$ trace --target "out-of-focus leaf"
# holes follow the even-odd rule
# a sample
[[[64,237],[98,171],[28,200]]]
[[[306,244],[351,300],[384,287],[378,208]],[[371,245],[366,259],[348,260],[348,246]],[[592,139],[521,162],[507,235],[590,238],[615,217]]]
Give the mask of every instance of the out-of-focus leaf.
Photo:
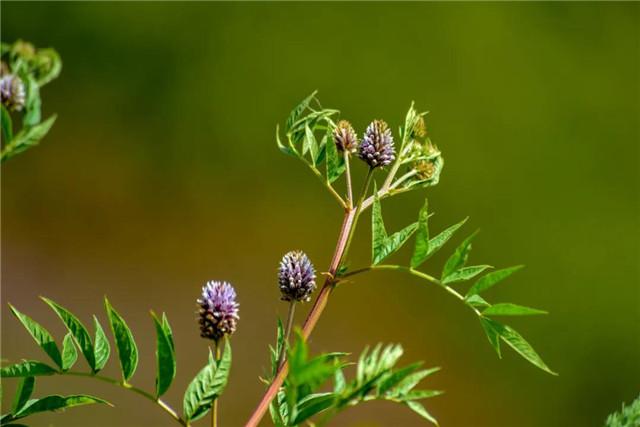
[[[59,349],[51,334],[42,326],[33,319],[17,310],[17,309],[9,303],[10,310],[22,324],[36,342],[54,362],[57,366],[62,367],[62,361]]]
[[[0,161],[3,162],[33,146],[37,145],[42,138],[47,134],[55,121],[56,117],[55,114],[46,120],[34,126],[26,127],[16,134],[9,144],[4,147],[0,155]]]
[[[0,116],[1,120],[0,121],[2,133],[1,132],[2,138],[2,144],[4,145],[9,144],[13,137],[13,129],[12,120],[10,114],[4,105],[0,105]]]
[[[105,296],[105,307],[114,337],[122,371],[124,381],[128,381],[134,373],[136,369],[138,361],[138,350],[131,331],[124,320],[115,310],[111,305]]]
[[[433,424],[437,426],[439,425],[436,419],[425,409],[423,405],[416,401],[411,400],[404,402],[409,408]]]
[[[306,396],[298,402],[296,416],[291,425],[298,425],[315,415],[325,410],[333,405],[335,398],[334,393],[330,392],[325,393],[319,393]]]

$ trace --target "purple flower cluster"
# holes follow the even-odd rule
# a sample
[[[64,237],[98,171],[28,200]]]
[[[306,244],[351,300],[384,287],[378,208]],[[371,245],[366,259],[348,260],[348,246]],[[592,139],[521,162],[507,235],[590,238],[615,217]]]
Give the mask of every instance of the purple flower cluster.
[[[278,277],[279,287],[284,301],[309,301],[311,293],[315,290],[316,286],[315,281],[316,276],[314,267],[305,253],[301,251],[291,251],[283,256],[279,268]]]
[[[367,128],[359,148],[359,157],[367,163],[371,168],[387,166],[395,160],[395,150],[393,137],[387,123],[381,120],[374,120]]]
[[[239,305],[236,300],[236,293],[232,285],[226,282],[210,281],[203,287],[201,298],[197,300],[199,307],[199,321],[202,337],[213,340],[217,342],[224,336],[233,334],[236,329],[237,322],[239,318],[238,312]]]

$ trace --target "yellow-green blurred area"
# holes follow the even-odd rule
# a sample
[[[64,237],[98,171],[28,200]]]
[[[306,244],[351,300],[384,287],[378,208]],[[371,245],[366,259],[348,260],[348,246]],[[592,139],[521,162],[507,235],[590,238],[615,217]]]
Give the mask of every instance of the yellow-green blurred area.
[[[405,364],[418,360],[444,369],[424,382],[424,388],[445,389],[446,395],[424,402],[444,427],[576,427],[601,425],[606,415],[640,392],[639,194],[640,12],[638,3],[314,3],[2,3],[2,40],[10,43],[19,38],[58,49],[64,63],[62,75],[42,90],[44,117],[57,112],[58,120],[41,145],[5,163],[2,172],[2,359],[47,359],[6,307],[9,301],[63,338],[63,326],[37,296],[45,295],[77,313],[87,323],[94,312],[106,323],[101,301],[105,294],[130,324],[139,345],[141,361],[132,383],[153,391],[155,371],[155,332],[148,311],[166,311],[174,329],[178,363],[177,378],[166,399],[180,409],[184,388],[207,359],[207,343],[199,337],[194,304],[206,279],[230,280],[237,288],[241,305],[239,329],[232,339],[234,358],[230,383],[220,402],[222,426],[241,426],[265,390],[257,378],[268,371],[267,345],[274,340],[276,315],[285,316],[286,306],[279,298],[275,272],[281,255],[292,249],[305,249],[320,271],[327,270],[342,216],[341,209],[302,163],[277,151],[274,131],[297,102],[317,88],[323,106],[339,108],[361,133],[372,118],[389,121],[395,133],[413,99],[420,110],[430,110],[426,123],[431,137],[444,154],[446,164],[438,187],[396,197],[383,204],[387,228],[395,231],[413,221],[426,196],[434,215],[429,222],[434,233],[469,215],[464,234],[480,228],[469,262],[503,267],[523,263],[528,267],[486,293],[489,301],[519,303],[551,311],[547,317],[505,319],[533,344],[558,377],[541,372],[505,347],[502,361],[496,357],[473,313],[438,287],[392,272],[368,273],[337,289],[312,337],[311,350],[359,352],[368,344],[399,341],[405,348]],[[38,378],[35,395],[89,393],[111,400],[117,408],[90,406],[32,418],[33,426],[170,426],[170,419],[145,399],[88,379]],[[384,402],[363,404],[338,416],[332,426],[418,426],[426,423],[405,407]],[[350,258],[352,267],[365,266],[370,256],[369,220],[363,220]],[[463,233],[423,267],[436,275]],[[4,407],[11,402],[15,381],[4,384]],[[352,167],[359,187],[366,168],[358,162]],[[411,250],[407,247],[391,260],[407,264]],[[120,375],[114,354],[105,373]]]

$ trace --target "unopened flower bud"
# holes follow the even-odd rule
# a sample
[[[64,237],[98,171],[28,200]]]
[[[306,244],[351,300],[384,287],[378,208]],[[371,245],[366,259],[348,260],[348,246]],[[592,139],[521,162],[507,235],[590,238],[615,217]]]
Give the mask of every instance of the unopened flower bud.
[[[230,335],[235,332],[237,323],[239,317],[238,313],[239,305],[236,301],[236,293],[232,285],[226,282],[210,281],[203,287],[201,298],[197,300],[199,307],[199,321],[201,332],[201,337],[213,340],[217,342],[226,335]]]
[[[341,151],[355,152],[357,148],[358,144],[358,140],[357,135],[353,128],[349,122],[345,120],[342,120],[338,122],[333,134],[334,140],[337,148]]]
[[[393,162],[395,158],[395,151],[393,138],[386,122],[379,120],[374,120],[367,128],[359,148],[359,157],[367,163],[372,168],[380,166],[386,166]]]
[[[315,290],[316,286],[315,281],[315,270],[311,262],[305,253],[301,251],[291,251],[283,256],[279,266],[278,281],[283,301],[309,301],[311,293]]]

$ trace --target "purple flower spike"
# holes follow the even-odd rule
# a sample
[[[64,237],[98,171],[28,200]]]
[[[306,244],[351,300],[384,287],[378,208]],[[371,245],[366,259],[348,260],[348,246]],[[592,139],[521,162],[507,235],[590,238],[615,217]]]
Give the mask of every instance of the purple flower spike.
[[[236,329],[237,322],[239,318],[238,312],[239,305],[236,301],[236,293],[232,285],[226,282],[210,281],[203,287],[201,298],[197,300],[199,307],[199,322],[201,330],[201,337],[213,340],[217,342],[224,336],[233,334]]]
[[[280,263],[278,278],[279,285],[283,301],[309,301],[311,293],[315,290],[316,286],[315,281],[315,270],[311,262],[305,253],[301,251],[292,251],[284,255]]]
[[[367,128],[359,148],[359,157],[367,163],[371,168],[387,166],[395,160],[395,151],[393,138],[390,130],[385,122],[381,120],[374,120]]]

